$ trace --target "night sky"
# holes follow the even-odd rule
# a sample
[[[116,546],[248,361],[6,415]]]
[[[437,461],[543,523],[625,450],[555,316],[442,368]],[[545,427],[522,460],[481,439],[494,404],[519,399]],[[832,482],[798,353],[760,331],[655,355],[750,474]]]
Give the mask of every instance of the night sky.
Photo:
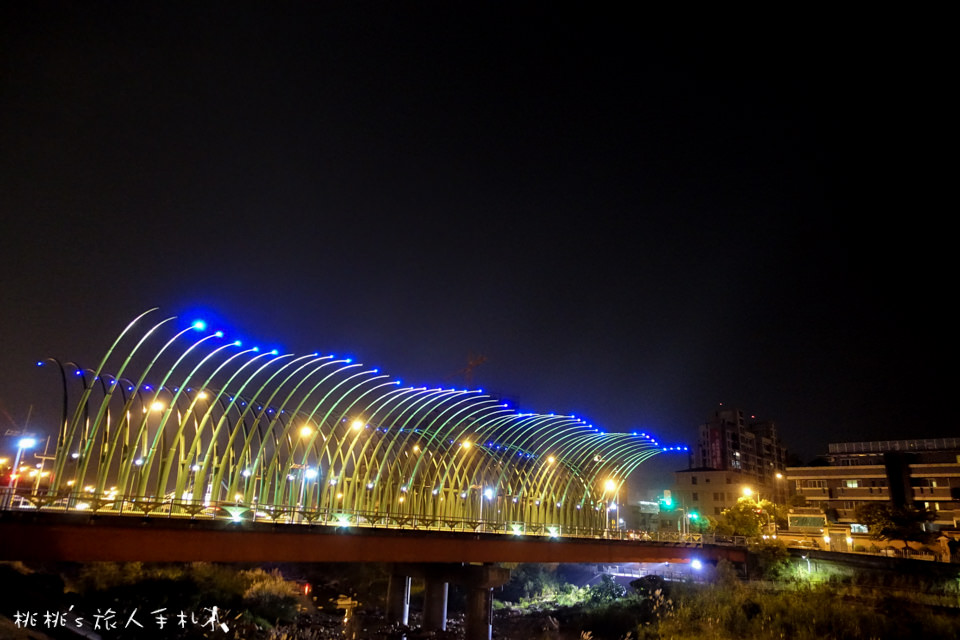
[[[777,422],[786,446],[807,461],[832,442],[957,435],[947,384],[955,340],[945,332],[955,269],[949,249],[954,118],[952,54],[935,16],[697,16],[568,12],[540,5],[463,8],[474,3],[36,3],[0,9],[0,404],[3,429],[53,430],[60,390],[55,375],[33,364],[47,355],[93,367],[116,334],[138,313],[157,306],[167,315],[205,316],[232,336],[301,354],[316,350],[353,356],[411,384],[454,386],[471,352],[488,358],[474,370],[473,386],[505,395],[526,411],[574,413],[609,431],[649,430],[663,442],[693,444],[699,426],[720,402]]]

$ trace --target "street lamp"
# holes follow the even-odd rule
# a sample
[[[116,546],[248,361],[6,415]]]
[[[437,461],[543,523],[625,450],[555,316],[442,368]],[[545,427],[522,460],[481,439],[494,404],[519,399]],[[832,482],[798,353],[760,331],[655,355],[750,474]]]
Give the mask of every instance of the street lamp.
[[[612,478],[608,478],[605,483],[605,487],[606,491],[614,493],[614,504],[616,516],[616,527],[619,537],[620,528],[619,505],[619,488],[617,482]],[[607,516],[607,522],[609,522],[609,517]]]
[[[778,535],[778,526],[777,517],[778,515],[776,507],[779,502],[782,505],[785,501],[785,496],[782,490],[781,482],[784,478],[783,474],[778,471],[775,475],[775,486],[776,488],[774,494],[774,516],[775,536]],[[789,528],[789,521],[788,523],[788,530]]]
[[[23,437],[18,442],[18,447],[7,488],[7,497],[4,502],[4,507],[8,507],[12,505],[12,497],[19,480],[19,466],[23,451],[34,447],[37,443],[36,439],[31,437]]]
[[[302,472],[300,490],[297,507],[300,511],[300,521],[303,521],[305,507],[304,503],[307,481],[315,481],[319,476],[319,470],[315,468],[305,468]]]
[[[481,531],[485,531],[486,529],[483,519],[483,503],[484,499],[488,500],[492,500],[495,494],[494,489],[487,486],[480,494],[480,505],[479,516]]]

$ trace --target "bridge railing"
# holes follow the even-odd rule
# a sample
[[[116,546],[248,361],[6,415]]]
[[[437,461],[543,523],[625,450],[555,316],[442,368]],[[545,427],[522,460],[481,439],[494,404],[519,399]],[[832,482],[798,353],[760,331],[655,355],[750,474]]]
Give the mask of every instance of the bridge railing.
[[[201,520],[222,520],[238,522],[263,522],[275,524],[325,526],[339,528],[355,527],[534,536],[561,538],[585,538],[697,546],[720,543],[735,544],[735,541],[720,540],[712,534],[629,530],[568,526],[553,523],[488,521],[476,519],[370,510],[361,511],[345,509],[307,509],[286,505],[246,504],[242,502],[217,502],[175,499],[171,497],[137,497],[121,496],[111,492],[99,494],[80,491],[52,495],[0,487],[0,509],[7,511],[28,511],[48,513],[73,513]]]

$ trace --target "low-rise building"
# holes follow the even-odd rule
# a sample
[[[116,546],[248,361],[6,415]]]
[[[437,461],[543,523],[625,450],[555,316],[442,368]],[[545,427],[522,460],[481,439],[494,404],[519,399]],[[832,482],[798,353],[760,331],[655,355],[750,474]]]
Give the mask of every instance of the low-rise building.
[[[751,498],[758,500],[766,500],[782,504],[786,497],[782,474],[779,479],[774,476],[774,484],[758,484],[755,476],[731,470],[717,470],[706,468],[693,468],[674,472],[675,479],[671,495],[676,506],[706,516],[718,516],[725,510],[735,505],[738,499],[745,495],[744,490],[749,489]]]
[[[826,458],[832,465],[813,467],[788,467],[785,474],[795,493],[806,498],[807,509],[797,510],[797,514],[810,514],[814,508],[825,514],[828,522],[856,525],[855,511],[860,504],[883,503],[929,509],[935,515],[931,525],[932,529],[956,528],[960,513],[960,439],[941,439],[936,440],[912,440],[831,444]]]

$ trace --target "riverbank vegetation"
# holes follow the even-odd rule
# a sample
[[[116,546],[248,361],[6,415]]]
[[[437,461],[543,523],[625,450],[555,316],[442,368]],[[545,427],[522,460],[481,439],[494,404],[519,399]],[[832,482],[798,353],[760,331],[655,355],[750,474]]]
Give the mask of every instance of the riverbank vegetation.
[[[873,568],[851,567],[822,558],[784,558],[779,549],[772,548],[755,552],[749,579],[725,562],[706,566],[686,581],[651,574],[631,579],[598,572],[596,565],[513,564],[511,581],[495,591],[494,638],[531,640],[731,640],[744,638],[814,640],[935,639],[960,637],[960,580],[952,565],[913,562]],[[49,611],[69,611],[93,624],[95,616],[113,610],[119,627],[103,637],[113,640],[144,638],[242,637],[299,640],[352,637],[358,640],[410,637],[427,632],[416,629],[423,589],[413,589],[410,628],[386,624],[383,615],[387,573],[382,565],[294,565],[270,569],[205,564],[151,565],[136,563],[103,563],[54,567],[26,567],[17,563],[0,564],[0,578],[10,588],[0,610],[12,623],[17,612],[32,611],[38,613],[32,632],[49,631],[42,614]],[[454,640],[463,634],[463,593],[451,585],[448,630],[430,637]],[[348,621],[336,603],[340,595],[357,601],[356,615]],[[206,625],[214,605],[229,631]],[[130,627],[127,618],[135,615],[144,628]],[[167,614],[166,627],[159,627],[157,611]],[[184,625],[177,624],[180,611],[190,614]]]
[[[540,596],[526,596],[515,603],[502,602],[499,609],[525,612],[530,619],[540,614],[542,623],[525,626],[524,637],[530,640],[569,640],[586,637],[595,640],[738,640],[743,638],[813,640],[835,639],[854,640],[946,639],[960,637],[960,593],[956,579],[933,581],[905,575],[888,575],[879,581],[866,574],[846,575],[834,574],[812,581],[786,575],[775,581],[742,581],[728,564],[720,563],[709,583],[668,582],[651,575],[631,582],[631,588],[619,596],[608,578],[594,586],[576,590],[581,601],[570,604],[570,588],[553,589],[548,579]]]

